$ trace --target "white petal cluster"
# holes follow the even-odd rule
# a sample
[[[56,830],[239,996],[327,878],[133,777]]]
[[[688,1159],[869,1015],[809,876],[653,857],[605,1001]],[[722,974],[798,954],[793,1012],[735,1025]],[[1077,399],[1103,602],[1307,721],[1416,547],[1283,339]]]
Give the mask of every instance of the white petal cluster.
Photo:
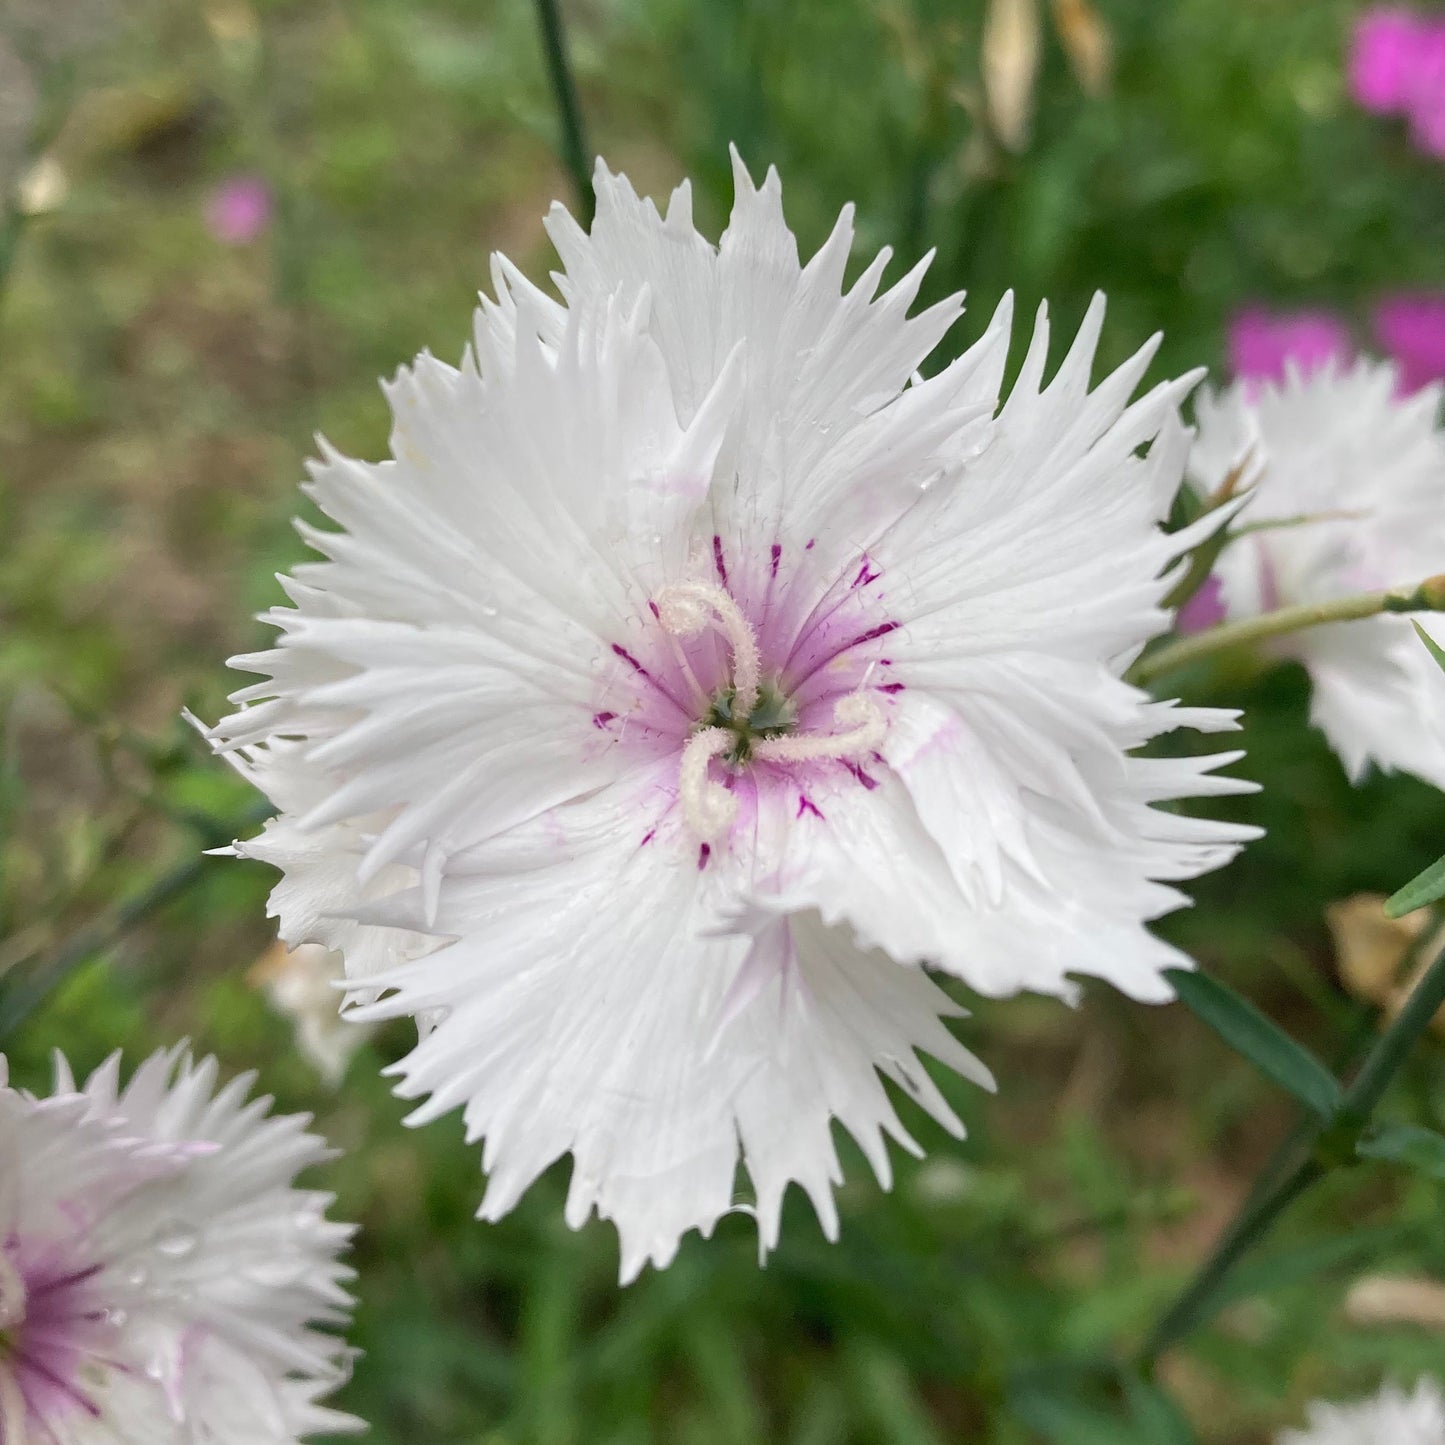
[[[1251,500],[1241,518],[1251,529],[1228,547],[1218,563],[1221,602],[1229,619],[1245,618],[1278,608],[1417,583],[1445,571],[1445,433],[1439,428],[1440,387],[1398,398],[1394,367],[1364,359],[1344,369],[1335,364],[1303,376],[1294,370],[1282,385],[1239,382],[1217,397],[1203,394],[1197,404],[1198,436],[1188,467],[1194,484],[1211,492],[1236,468],[1251,482]],[[1445,788],[1445,681],[1404,615],[1387,615],[1301,630],[1272,645],[1307,668],[1312,682],[1312,719],[1322,730],[1354,781],[1373,763],[1386,770],[1404,770]],[[1423,624],[1440,639],[1445,630],[1427,616]]]
[[[284,940],[339,949],[369,1016],[415,1015],[424,1037],[398,1070],[419,1122],[460,1106],[490,1177],[482,1215],[499,1217],[554,1160],[573,1155],[568,1221],[596,1212],[619,1226],[625,1279],[734,1207],[743,1164],[764,1248],[775,1243],[784,1190],[797,1181],[834,1234],[838,1119],[889,1183],[888,1137],[914,1149],[884,1079],[956,1133],[962,1128],[920,1053],[986,1085],[990,1077],[941,1022],[961,1014],[923,964],[998,996],[1029,988],[1071,998],[1085,973],[1149,1001],[1171,996],[1163,971],[1190,963],[1145,926],[1186,900],[1174,885],[1226,862],[1250,832],[1154,805],[1249,787],[1214,771],[1239,755],[1137,757],[1134,750],[1172,729],[1228,730],[1233,714],[1157,703],[1122,680],[1124,668],[1169,621],[1161,606],[1173,562],[1195,539],[1161,531],[1189,446],[1176,409],[1195,378],[1162,384],[1132,402],[1153,346],[1090,389],[1101,301],[1047,383],[1048,325],[1041,313],[1010,397],[998,404],[1012,328],[1007,302],[972,350],[925,381],[918,370],[962,311],[957,296],[909,317],[924,268],[881,291],[886,251],[844,289],[854,243],[850,210],[806,265],[784,221],[776,174],[757,187],[738,163],[733,218],[717,245],[696,231],[686,184],[662,214],[599,166],[597,222],[587,234],[558,206],[547,224],[564,266],[553,300],[500,257],[459,368],[423,355],[385,389],[394,416],[390,459],[372,465],[324,449],[307,491],[340,531],[302,530],[325,560],[295,569],[275,649],[236,661],[262,676],[213,734],[279,806],[278,818],[237,850],[282,868],[272,903]]]
[[[360,1427],[359,1422],[319,1404],[348,1371],[350,1351],[331,1329],[349,1318],[348,1271],[337,1262],[353,1231],[324,1217],[332,1196],[294,1188],[294,1177],[327,1152],[300,1116],[268,1117],[269,1099],[247,1099],[253,1077],[240,1076],[218,1090],[215,1060],[194,1062],[177,1050],[149,1057],[122,1088],[117,1055],[79,1087],[61,1059],[54,1095],[40,1099],[8,1086],[0,1057],[0,1440],[28,1445],[289,1445],[310,1435]]]
[[[1287,1431],[1277,1436],[1277,1445],[1445,1445],[1445,1394],[1434,1380],[1423,1377],[1411,1394],[1394,1385],[1386,1385],[1375,1398],[1348,1405],[1315,1402],[1309,1407],[1307,1428]]]

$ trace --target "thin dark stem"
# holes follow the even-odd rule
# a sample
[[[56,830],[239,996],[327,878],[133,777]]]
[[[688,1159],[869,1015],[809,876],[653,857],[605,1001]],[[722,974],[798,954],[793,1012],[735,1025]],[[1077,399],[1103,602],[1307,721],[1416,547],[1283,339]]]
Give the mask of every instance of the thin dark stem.
[[[26,218],[17,201],[11,197],[8,208],[0,219],[0,295],[3,292],[18,249]]]
[[[1445,1001],[1445,950],[1441,951],[1412,991],[1403,1007],[1377,1041],[1345,1095],[1341,1111],[1343,1119],[1365,1125],[1416,1042],[1428,1028]],[[1428,929],[1425,935],[1433,937],[1436,930]]]
[[[1377,1106],[1413,1048],[1445,1002],[1445,953],[1442,949],[1411,994],[1404,1007],[1375,1042],[1346,1092],[1334,1121],[1302,1119],[1263,1168],[1250,1193],[1204,1265],[1151,1332],[1140,1355],[1140,1367],[1148,1374],[1161,1355],[1206,1322],[1221,1305],[1222,1286],[1236,1264],[1264,1237],[1293,1203],[1328,1173],[1335,1158],[1353,1158],[1354,1147]],[[1438,942],[1438,928],[1425,928],[1406,959],[1419,957]]]
[[[207,817],[193,820],[198,834],[191,856],[105,916],[68,938],[47,961],[34,969],[25,979],[9,985],[0,994],[0,1043],[16,1031],[77,968],[114,947],[122,938],[199,883],[206,866],[203,850],[222,845],[271,815],[274,810],[269,802],[262,802],[249,809],[238,822],[223,823]]]
[[[197,855],[165,875],[103,919],[73,935],[46,964],[0,995],[0,1042],[12,1035],[76,967],[109,949],[125,935],[184,892],[200,877],[204,860]]]
[[[562,130],[562,157],[572,180],[582,223],[589,227],[595,214],[595,197],[591,181],[591,154],[569,57],[564,25],[556,0],[536,0],[538,16],[551,84]]]

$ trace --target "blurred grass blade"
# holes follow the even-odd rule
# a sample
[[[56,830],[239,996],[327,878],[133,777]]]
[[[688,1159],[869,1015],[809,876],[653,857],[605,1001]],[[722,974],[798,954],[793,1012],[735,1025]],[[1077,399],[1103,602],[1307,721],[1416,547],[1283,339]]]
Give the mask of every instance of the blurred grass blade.
[[[1262,1256],[1241,1266],[1219,1291],[1214,1308],[1221,1310],[1241,1301],[1312,1281],[1335,1271],[1352,1271],[1368,1261],[1377,1261],[1405,1243],[1416,1226],[1396,1223],[1353,1232]]]
[[[1363,1158],[1381,1160],[1402,1164],[1423,1175],[1445,1181],[1445,1136],[1426,1128],[1409,1124],[1381,1126],[1358,1142],[1357,1153]]]
[[[1412,620],[1412,625],[1440,668],[1445,672],[1445,651],[1418,622]]]
[[[1132,1417],[1139,1427],[1143,1438],[1153,1445],[1197,1445],[1197,1438],[1190,1424],[1176,1403],[1164,1389],[1134,1372],[1126,1370],[1121,1373],[1124,1393]]]
[[[884,1445],[943,1445],[943,1436],[935,1429],[926,1404],[922,1398],[904,1360],[900,1356],[876,1341],[858,1338],[845,1344],[843,1352],[848,1385],[853,1391],[853,1406],[858,1422],[867,1426],[870,1438]]]
[[[1184,1005],[1228,1044],[1320,1118],[1327,1121],[1333,1117],[1342,1098],[1340,1086],[1328,1069],[1312,1054],[1244,999],[1208,975],[1181,970],[1169,970],[1166,974]]]
[[[1445,898],[1445,855],[1388,898],[1384,906],[1384,912],[1388,918],[1398,918],[1415,910]]]

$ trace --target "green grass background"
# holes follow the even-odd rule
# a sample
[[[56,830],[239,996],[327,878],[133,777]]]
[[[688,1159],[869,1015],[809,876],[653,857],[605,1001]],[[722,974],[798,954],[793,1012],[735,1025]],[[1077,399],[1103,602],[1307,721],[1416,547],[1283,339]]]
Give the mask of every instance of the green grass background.
[[[619,1292],[611,1228],[562,1226],[565,1167],[553,1171],[500,1226],[473,1221],[482,1181],[455,1119],[410,1132],[378,1069],[408,1047],[400,1027],[363,1049],[338,1093],[325,1090],[244,975],[270,940],[264,868],[216,859],[138,928],[83,962],[6,1041],[17,1080],[40,1086],[56,1046],[83,1065],[186,1035],[318,1122],[345,1154],[326,1174],[341,1216],[361,1221],[356,1343],[367,1352],[341,1402],[372,1421],[376,1445],[795,1445],[1264,1442],[1314,1395],[1347,1397],[1441,1364],[1438,1331],[1349,1324],[1339,1302],[1362,1272],[1445,1275],[1438,1189],[1384,1168],[1337,1174],[1298,1210],[1240,1280],[1237,1300],[1162,1371],[1187,1428],[1100,1384],[1087,1361],[1131,1349],[1188,1275],[1292,1116],[1284,1100],[1178,1007],[1151,1011],[1094,986],[1077,1012],[1039,999],[982,1005],[961,1032],[1001,1077],[996,1101],[941,1079],[972,1131],[960,1145],[902,1103],[930,1155],[884,1196],[850,1148],[841,1244],[827,1246],[803,1201],[790,1198],[780,1250],[760,1272],[748,1220],[725,1219],[711,1243],[690,1236],[673,1268]],[[492,248],[543,277],[551,264],[540,215],[567,187],[531,6],[516,0],[182,0],[123,7],[71,0],[57,9],[95,21],[90,42],[49,65],[39,133],[67,180],[62,203],[24,225],[0,308],[0,1017],[77,933],[232,829],[254,801],[176,720],[183,703],[214,718],[230,685],[220,660],[262,640],[251,614],[280,598],[273,575],[303,556],[289,523],[313,432],[366,457],[384,452],[388,420],[374,381],[424,346],[454,360]],[[843,201],[859,202],[860,256],[895,243],[893,275],[936,246],[926,297],[966,286],[974,302],[952,345],[964,345],[1010,286],[1027,314],[1046,296],[1067,334],[1097,287],[1112,300],[1101,361],[1113,364],[1162,327],[1158,375],[1221,362],[1226,318],[1245,300],[1339,306],[1366,337],[1369,306],[1387,290],[1445,282],[1445,173],[1348,101],[1341,70],[1354,5],[1322,0],[1097,0],[1117,53],[1109,94],[1085,96],[1048,28],[1030,145],[1007,154],[981,124],[977,0],[591,0],[566,6],[592,145],[656,196],[691,173],[707,228],[726,218],[730,140],[756,169],[776,161],[804,252],[819,244]],[[1192,699],[1247,706],[1246,772],[1267,789],[1234,809],[1270,832],[1165,930],[1328,1058],[1363,1018],[1336,981],[1322,907],[1360,889],[1392,890],[1441,851],[1445,804],[1423,784],[1376,778],[1353,790],[1308,723],[1302,676],[1216,667],[1192,677]],[[264,172],[278,191],[277,224],[253,247],[220,246],[201,219],[210,188],[238,169]],[[1402,1119],[1441,1124],[1445,1059],[1433,1044],[1414,1060],[1388,1108]],[[0,17],[33,41],[47,10],[18,1]]]

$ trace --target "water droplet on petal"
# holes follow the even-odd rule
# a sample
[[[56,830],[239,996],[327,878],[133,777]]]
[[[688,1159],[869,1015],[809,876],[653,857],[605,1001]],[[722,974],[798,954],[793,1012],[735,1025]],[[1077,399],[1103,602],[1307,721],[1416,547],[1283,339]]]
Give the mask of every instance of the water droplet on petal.
[[[251,1278],[258,1284],[267,1288],[282,1289],[295,1284],[307,1275],[307,1264],[294,1258],[269,1261],[256,1264],[249,1271]]]
[[[152,1243],[156,1252],[168,1258],[179,1259],[187,1257],[195,1251],[199,1242],[199,1230],[181,1220],[168,1220],[160,1226],[153,1237]]]

